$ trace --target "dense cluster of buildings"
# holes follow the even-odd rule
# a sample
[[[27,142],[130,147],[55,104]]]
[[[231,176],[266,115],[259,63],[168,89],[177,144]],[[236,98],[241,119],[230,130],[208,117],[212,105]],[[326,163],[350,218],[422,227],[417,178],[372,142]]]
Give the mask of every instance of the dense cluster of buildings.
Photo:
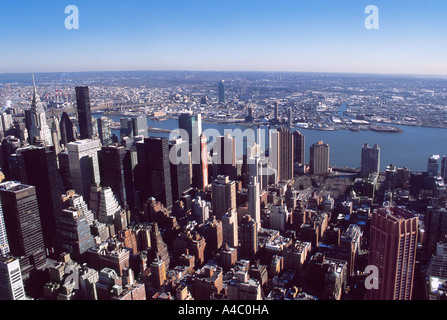
[[[447,213],[444,181],[447,177],[447,157],[438,165],[440,157],[430,156],[427,173],[411,173],[405,168],[388,167],[387,172],[380,172],[380,147],[365,145],[361,151],[361,171],[347,174],[353,183],[348,192],[335,197],[317,182],[338,174],[330,166],[330,146],[321,140],[309,147],[310,163],[305,162],[305,136],[287,126],[279,125],[268,132],[268,150],[262,150],[261,134],[257,133],[253,141],[226,134],[218,137],[211,143],[203,131],[201,114],[186,113],[179,116],[179,127],[188,135],[172,138],[148,137],[146,117],[122,118],[120,137],[111,136],[111,124],[106,117],[92,120],[89,87],[76,87],[77,126],[66,113],[48,120],[34,85],[33,99],[22,123],[11,124],[15,131],[8,131],[1,144],[0,157],[2,175],[0,179],[0,299],[95,300],[275,300],[411,299],[418,295],[433,299],[445,299],[447,278],[445,274],[446,258]],[[367,266],[377,267],[377,285],[367,289],[368,277]],[[225,81],[218,86],[219,103],[225,103]],[[296,183],[303,175],[315,182],[309,188]],[[243,162],[236,161],[236,148],[243,144]],[[2,115],[4,126],[10,119]],[[278,118],[278,103],[274,114]]]

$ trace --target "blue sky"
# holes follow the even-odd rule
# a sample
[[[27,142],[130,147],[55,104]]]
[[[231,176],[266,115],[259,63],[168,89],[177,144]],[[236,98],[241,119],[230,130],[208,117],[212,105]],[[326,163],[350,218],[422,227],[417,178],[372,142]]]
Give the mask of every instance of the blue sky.
[[[45,72],[139,70],[293,71],[314,72],[382,73],[447,75],[447,1],[443,0],[367,0],[269,0],[160,0],[156,1],[140,0],[115,1],[93,0],[37,0],[0,0],[0,73],[21,72]],[[379,12],[379,30],[367,30],[364,26],[366,5],[377,5]],[[67,15],[64,11],[67,5],[76,5],[79,9],[79,30],[67,30],[64,25]]]

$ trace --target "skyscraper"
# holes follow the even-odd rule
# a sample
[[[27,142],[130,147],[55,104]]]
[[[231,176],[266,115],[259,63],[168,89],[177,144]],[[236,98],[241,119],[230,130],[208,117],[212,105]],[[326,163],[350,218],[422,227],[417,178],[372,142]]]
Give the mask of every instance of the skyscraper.
[[[36,141],[40,141],[48,145],[52,144],[52,138],[51,131],[47,123],[45,111],[43,104],[40,100],[40,98],[37,94],[34,78],[33,75],[33,98],[31,108],[30,110],[31,124],[29,135],[31,143],[33,145]]]
[[[301,133],[299,131],[295,131],[293,134],[293,145],[294,159],[294,163],[304,164],[306,163],[305,156],[305,136]]]
[[[257,222],[253,219],[252,219],[250,215],[245,215],[242,220],[240,226],[239,234],[240,246],[240,256],[244,258],[248,258],[253,259],[258,251],[258,229]]]
[[[112,142],[112,136],[111,129],[112,121],[107,117],[102,117],[98,119],[97,118],[98,135],[102,145],[105,146],[109,146]]]
[[[93,139],[93,129],[91,111],[90,101],[89,94],[89,87],[75,87],[76,94],[77,106],[79,124],[80,136],[80,140],[89,139]]]
[[[26,299],[22,276],[20,266],[19,260],[13,257],[5,256],[0,255],[0,300],[24,300]]]
[[[9,167],[9,157],[13,154],[14,154],[17,149],[21,146],[20,140],[12,136],[7,136],[9,137],[3,138],[1,144],[1,148],[0,167],[2,168],[2,172],[4,173],[6,180],[10,180],[12,179]]]
[[[219,103],[226,103],[226,88],[225,81],[223,80],[219,83],[218,88],[218,93]]]
[[[62,182],[60,177],[54,145],[41,147],[33,146],[18,149],[14,158],[18,163],[18,171],[15,175],[14,179],[16,179],[24,184],[31,185],[35,187],[45,245],[47,249],[55,248],[56,240],[56,236],[54,232],[56,228],[56,217],[61,213],[62,207],[62,202],[60,196],[62,192]]]
[[[170,165],[171,176],[172,194],[172,198],[173,202],[179,201],[181,197],[184,192],[191,188],[191,184],[190,183],[191,179],[190,174],[190,168],[189,163],[173,163],[171,160]],[[180,138],[175,140],[171,140],[169,145],[170,153],[175,152],[176,155],[181,149],[182,151],[182,146],[186,146],[188,149],[187,142]]]
[[[4,219],[3,210],[1,204],[1,200],[0,203],[0,257],[1,255],[5,256],[8,255],[10,251],[6,228]]]
[[[22,277],[26,280],[32,270],[39,269],[43,267],[46,261],[45,247],[44,242],[35,187],[24,185],[18,182],[5,182],[0,185],[0,196],[3,208],[6,229],[10,247],[10,253],[15,257],[19,257]]]
[[[382,208],[375,211],[372,216],[370,232],[370,243],[369,264],[377,267],[379,272],[378,283],[378,289],[373,289],[367,290],[366,296],[367,300],[411,300],[412,296],[418,233],[418,217],[405,209],[396,207],[392,208]]]
[[[147,118],[146,116],[144,116],[139,117],[134,117],[130,120],[132,120],[132,126],[133,136],[144,136],[142,137],[148,138],[148,125]]]
[[[273,168],[277,170],[278,174],[279,181],[288,181],[293,179],[293,136],[291,132],[286,127],[281,126],[280,128],[276,129],[270,131],[270,150],[269,159],[271,159]]]
[[[228,176],[218,176],[212,185],[212,205],[213,215],[217,217],[220,221],[224,215],[231,210],[236,211],[236,185],[235,181],[231,181]]]
[[[153,137],[144,139],[144,142],[137,143],[138,166],[136,166],[135,181],[136,189],[139,195],[140,202],[141,206],[145,201],[151,197],[155,198],[163,204],[168,209],[172,208],[172,194],[171,177],[169,151],[169,142],[168,138],[162,138]]]
[[[101,183],[103,187],[110,187],[115,195],[116,195],[121,206],[124,208],[129,205],[132,209],[134,205],[133,188],[134,190],[130,154],[130,150],[126,150],[123,146],[108,146],[102,148],[99,152],[99,158],[101,178]]]
[[[377,144],[372,147],[369,147],[368,144],[365,144],[362,149],[361,158],[361,176],[364,177],[368,177],[369,174],[374,173],[379,173],[380,171],[380,149]]]
[[[427,168],[428,176],[431,177],[435,177],[439,175],[439,162],[440,156],[438,155],[433,155],[429,157],[427,164]]]
[[[72,142],[67,145],[69,160],[70,174],[73,188],[77,193],[82,195],[87,202],[90,200],[90,188],[92,184],[100,184],[100,176],[98,156],[98,152],[101,149],[99,140],[90,140],[80,140]]]
[[[329,164],[330,148],[328,144],[326,144],[322,141],[318,141],[318,142],[310,147],[310,173],[316,175],[325,174],[329,173]]]
[[[201,134],[200,139],[200,162],[197,164],[192,164],[192,170],[193,174],[192,181],[192,186],[200,190],[205,191],[209,184],[209,175],[208,162],[207,139],[204,134]]]
[[[66,112],[63,112],[60,122],[61,143],[61,144],[65,146],[66,147],[70,142],[74,142],[76,139],[74,133],[74,126],[70,118]]]
[[[237,176],[236,157],[236,139],[228,133],[227,135],[218,137],[214,146],[213,151],[213,165],[214,177],[221,175],[229,176],[231,180],[236,180]]]
[[[239,244],[238,229],[238,223],[237,212],[235,211],[229,211],[228,213],[224,215],[222,219],[223,243],[229,244],[228,245],[233,248],[238,248]]]
[[[76,259],[80,258],[84,253],[95,245],[95,242],[90,230],[90,226],[82,210],[70,207],[63,210],[58,218],[57,229],[58,241],[62,252],[70,253],[71,256]]]
[[[189,147],[189,151],[194,151],[193,147],[194,143],[200,144],[200,137],[202,134],[202,127],[201,114],[197,114],[195,115],[187,113],[179,115],[179,128],[184,130],[188,133]]]
[[[258,182],[256,177],[252,177],[248,186],[248,214],[257,222],[257,226],[259,230],[261,227],[261,215],[260,192],[260,187],[259,182]]]

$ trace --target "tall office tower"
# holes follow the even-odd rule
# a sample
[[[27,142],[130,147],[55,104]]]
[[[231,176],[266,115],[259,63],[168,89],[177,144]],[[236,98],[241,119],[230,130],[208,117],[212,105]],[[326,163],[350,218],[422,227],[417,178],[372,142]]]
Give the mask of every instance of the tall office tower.
[[[199,152],[194,150],[194,146],[197,148],[200,144],[200,138],[202,134],[202,125],[201,114],[192,114],[186,113],[179,116],[179,129],[183,129],[188,133],[189,145],[189,150],[193,152]]]
[[[323,143],[323,141],[319,141],[310,147],[310,173],[315,175],[326,174],[329,172],[329,168],[330,148],[328,144]]]
[[[279,103],[277,100],[274,104],[274,119],[275,121],[279,121]]]
[[[21,147],[21,145],[20,140],[15,137],[11,136],[7,136],[9,137],[3,138],[1,144],[1,148],[0,167],[2,168],[2,172],[4,173],[6,180],[11,180],[11,176],[9,166],[9,157],[13,154],[15,154],[16,150]]]
[[[9,245],[6,228],[5,225],[3,212],[1,204],[1,200],[0,202],[0,257],[1,255],[5,256],[9,254],[10,252]]]
[[[130,118],[121,118],[120,121],[120,138],[121,142],[124,138],[129,137],[133,137],[133,126],[132,119]]]
[[[170,161],[171,180],[172,192],[172,201],[174,202],[179,201],[184,192],[185,192],[191,188],[190,180],[191,181],[189,161],[186,163],[182,163],[180,160],[179,163],[175,163],[175,161]],[[187,143],[180,138],[175,140],[171,140],[169,145],[170,153],[178,154],[184,147],[188,148]]]
[[[147,117],[145,116],[142,116],[138,117],[134,117],[130,120],[132,120],[132,128],[133,136],[142,136],[146,138],[148,138],[148,128]]]
[[[255,257],[255,256],[258,251],[258,229],[257,222],[252,219],[250,215],[245,215],[242,220],[240,224],[239,234],[240,248],[240,257],[251,259]]]
[[[152,259],[159,258],[165,263],[166,270],[168,270],[170,265],[170,258],[167,244],[164,241],[160,231],[157,223],[150,223],[151,231],[150,230],[150,235],[151,251],[150,251]]]
[[[226,103],[226,87],[225,82],[223,79],[218,85],[218,99],[219,103]]]
[[[69,164],[69,158],[68,151],[66,148],[65,150],[61,152],[58,156],[59,168],[60,175],[62,181],[63,191],[67,191],[72,189],[71,178]]]
[[[231,210],[236,211],[236,185],[235,181],[230,181],[229,176],[218,176],[212,185],[212,205],[213,215],[217,217],[220,221],[226,213]]]
[[[418,232],[418,217],[405,209],[395,207],[393,208],[382,208],[375,211],[372,216],[370,231],[370,242],[369,265],[377,266],[379,272],[378,279],[378,289],[367,290],[366,297],[367,300],[411,300],[412,296],[414,272],[415,266]]]
[[[380,149],[377,144],[372,147],[369,147],[369,145],[365,144],[362,149],[361,156],[361,176],[364,177],[368,177],[370,174],[375,173],[379,173],[380,171]]]
[[[229,176],[231,180],[237,180],[236,154],[236,139],[229,134],[218,137],[215,144],[213,148],[213,159],[214,177],[221,175]]]
[[[59,120],[55,117],[53,117],[52,120],[51,128],[52,142],[54,146],[56,154],[57,156],[61,151],[61,138]]]
[[[82,195],[87,202],[90,200],[90,188],[92,184],[100,184],[100,173],[99,168],[98,153],[101,149],[100,142],[99,140],[88,140],[80,140],[67,144],[71,180],[73,189],[79,194]]]
[[[79,259],[89,249],[95,246],[95,240],[91,233],[90,226],[82,210],[71,207],[62,211],[58,219],[57,232],[58,240],[61,252],[69,253],[75,259]]]
[[[68,143],[73,142],[77,139],[76,138],[74,132],[74,126],[70,118],[66,112],[63,112],[60,122],[61,143],[61,145],[67,147]]]
[[[2,112],[0,117],[1,123],[0,123],[2,131],[3,131],[5,136],[9,135],[11,130],[12,128],[13,130],[14,122],[11,114],[4,112]]]
[[[207,139],[205,135],[201,133],[200,140],[200,161],[196,164],[192,164],[192,186],[201,190],[201,191],[205,191],[207,189],[209,182],[208,158],[207,145]]]
[[[102,117],[98,119],[97,118],[98,136],[102,145],[105,146],[112,144],[112,134],[111,130],[112,120],[111,120],[107,117]]]
[[[269,158],[274,169],[276,169],[278,173],[278,177],[279,181],[288,181],[293,179],[293,136],[289,130],[282,126],[278,129],[272,130],[270,132],[270,149]]]
[[[19,260],[13,257],[6,256],[0,255],[0,300],[24,300],[26,299],[23,281],[21,273],[20,265]]]
[[[223,243],[229,244],[228,245],[233,248],[238,248],[239,246],[238,225],[238,221],[237,212],[235,211],[229,211],[224,215],[222,219],[223,239]]]
[[[440,156],[438,155],[433,155],[429,157],[427,165],[427,172],[429,177],[435,177],[439,175],[439,162]]]
[[[257,226],[259,230],[261,227],[261,214],[260,191],[260,186],[258,181],[257,183],[257,179],[256,177],[252,177],[248,186],[248,214],[257,222]]]
[[[91,112],[89,93],[89,87],[75,87],[76,95],[77,106],[80,136],[80,140],[89,139],[93,139],[93,128]]]
[[[295,163],[304,164],[306,163],[305,156],[305,136],[301,133],[299,131],[295,131],[293,134],[293,143],[294,161]]]
[[[397,168],[391,164],[386,168],[386,173],[385,184],[386,190],[392,191],[393,193],[396,187],[397,169]]]
[[[442,160],[441,161],[441,176],[444,180],[444,182],[447,182],[447,156],[443,156]]]
[[[292,108],[290,106],[288,109],[288,116],[289,128],[292,128],[293,126],[294,119],[293,114]]]
[[[438,243],[447,236],[447,209],[441,206],[439,203],[436,202],[427,207],[427,212],[425,216],[425,233],[426,237],[424,241],[424,251],[431,255],[436,251],[436,247]]]
[[[47,124],[46,116],[43,104],[40,100],[40,98],[37,94],[36,88],[33,75],[33,97],[32,104],[30,109],[31,123],[30,131],[29,133],[31,144],[33,144],[37,141],[41,141],[47,145],[52,145],[52,140],[51,131]]]
[[[137,143],[137,148],[138,164],[135,169],[135,185],[138,193],[141,206],[146,201],[151,197],[154,197],[164,205],[166,209],[170,210],[173,204],[172,199],[171,173],[170,169],[169,142],[168,138],[160,138],[153,137],[144,139],[144,142]]]
[[[60,196],[62,192],[62,183],[57,162],[56,152],[54,146],[37,147],[36,145],[23,148],[17,149],[16,154],[11,160],[15,159],[16,164],[11,163],[11,167],[18,166],[18,172],[14,175],[14,179],[28,185],[35,186],[36,193],[45,245],[47,249],[55,248],[56,238],[54,231],[56,227],[56,219],[62,210],[62,202]]]
[[[116,195],[121,206],[124,208],[128,206],[132,208],[135,206],[133,194],[133,182],[130,150],[126,150],[126,148],[122,146],[108,146],[106,147],[102,147],[98,154],[99,158],[101,178],[101,183],[103,187],[110,187],[115,195]]]
[[[23,280],[27,280],[31,271],[37,269],[41,269],[46,262],[46,257],[44,241],[41,224],[35,187],[24,185],[18,182],[5,182],[0,185],[0,196],[2,204],[6,228],[10,249],[10,254],[19,258]]]

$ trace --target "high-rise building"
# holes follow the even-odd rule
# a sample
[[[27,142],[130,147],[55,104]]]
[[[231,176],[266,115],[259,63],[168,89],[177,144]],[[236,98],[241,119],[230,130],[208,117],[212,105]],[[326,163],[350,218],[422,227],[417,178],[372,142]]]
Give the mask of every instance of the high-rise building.
[[[0,254],[0,300],[24,300],[26,299],[23,281],[21,273],[20,265],[19,260],[13,257],[5,256]]]
[[[51,127],[52,141],[55,148],[56,155],[58,155],[61,151],[61,137],[60,126],[59,121],[57,117],[53,117]]]
[[[0,203],[0,257],[1,255],[5,256],[8,255],[10,251],[6,228],[4,219],[3,210],[1,204],[1,200]]]
[[[99,158],[101,178],[101,183],[103,187],[110,187],[112,191],[117,197],[120,204],[123,208],[128,206],[133,208],[135,206],[133,193],[134,193],[130,150],[126,150],[126,148],[122,146],[108,146],[102,148],[99,152]]]
[[[225,245],[225,243],[232,248],[238,248],[239,244],[238,229],[238,223],[237,212],[235,211],[229,211],[228,213],[224,215],[222,219],[223,242]]]
[[[194,143],[200,144],[200,137],[202,134],[202,127],[201,114],[195,114],[184,113],[179,116],[179,129],[185,130],[188,134],[188,139],[189,143],[190,151],[193,151],[193,147]]]
[[[287,224],[289,220],[290,214],[285,204],[280,204],[282,205],[275,205],[271,207],[270,220],[270,228],[276,230],[283,232],[285,232],[287,228]]]
[[[35,187],[24,185],[18,182],[5,182],[0,185],[0,196],[2,204],[6,228],[10,249],[10,254],[19,258],[22,277],[26,280],[32,270],[39,269],[45,265],[46,261],[46,256],[38,205]]]
[[[48,145],[52,144],[52,140],[51,131],[47,123],[45,111],[43,104],[40,100],[40,98],[37,93],[33,75],[33,98],[31,108],[30,110],[31,124],[29,135],[31,143],[32,145],[37,141],[42,142]]]
[[[219,103],[226,103],[226,88],[225,81],[223,80],[219,83],[218,88],[218,98]]]
[[[261,212],[260,189],[260,185],[256,177],[252,177],[249,185],[248,186],[248,214],[257,222],[257,226],[259,230],[261,227]]]
[[[433,155],[429,157],[427,164],[427,168],[428,176],[431,177],[435,177],[439,175],[439,162],[440,156],[438,155]]]
[[[305,156],[305,136],[301,133],[299,131],[295,131],[293,134],[293,151],[294,155],[293,159],[295,163],[304,164],[306,163]]]
[[[369,145],[365,144],[362,149],[361,158],[361,176],[364,177],[368,177],[370,174],[375,173],[379,173],[380,171],[380,149],[377,144],[372,147],[369,147]]]
[[[224,215],[231,210],[236,211],[236,185],[235,181],[230,181],[229,176],[218,176],[212,185],[212,205],[213,215],[217,217],[220,221]]]
[[[11,177],[9,166],[9,157],[16,152],[17,149],[21,147],[21,143],[19,139],[13,136],[9,136],[1,140],[1,148],[0,167],[2,168],[2,172],[4,173],[6,180],[12,180]]]
[[[70,118],[66,112],[63,112],[60,122],[61,143],[61,145],[62,145],[66,147],[70,142],[74,142],[76,139],[74,132],[74,127],[73,123]]]
[[[63,198],[64,208],[69,208],[71,207],[82,211],[82,213],[86,219],[89,225],[93,225],[93,223],[95,219],[95,217],[92,211],[88,208],[87,203],[86,203],[81,195],[75,193],[74,190],[70,190],[61,198]]]
[[[132,122],[132,126],[133,136],[142,136],[146,138],[148,138],[148,128],[147,117],[145,116],[141,116],[139,117],[135,117],[131,118]]]
[[[275,121],[279,121],[279,103],[277,100],[274,105],[274,119]]]
[[[63,210],[58,218],[57,229],[58,241],[62,252],[68,253],[76,259],[81,257],[86,252],[96,244],[91,233],[90,226],[82,210],[71,207]]]
[[[102,117],[97,119],[98,135],[102,145],[105,146],[112,144],[112,134],[111,130],[112,120],[107,117]]]
[[[191,188],[191,181],[189,161],[186,163],[181,162],[177,163],[170,161],[171,180],[172,192],[172,201],[174,202],[178,201],[182,197],[183,193]],[[171,140],[169,145],[170,153],[174,153],[176,154],[185,148],[182,147],[186,146],[188,149],[187,142],[180,138],[175,140]]]
[[[194,198],[192,201],[192,210],[194,218],[197,222],[198,224],[202,224],[206,222],[205,221],[209,219],[210,215],[209,216],[210,208],[210,203],[205,200],[201,199],[200,195],[199,197]]]
[[[17,149],[14,159],[18,168],[18,172],[14,174],[14,179],[24,184],[35,186],[43,234],[46,248],[49,249],[56,248],[56,236],[54,231],[56,228],[56,219],[62,210],[62,202],[60,196],[62,192],[62,183],[57,162],[55,149],[53,145],[41,147],[33,146]]]
[[[245,215],[242,220],[240,224],[239,236],[240,246],[240,256],[246,258],[250,259],[254,257],[258,251],[258,229],[257,222],[253,219],[252,219],[250,215]]]
[[[444,180],[444,182],[447,182],[447,156],[443,156],[442,160],[441,161],[441,176]]]
[[[207,145],[207,139],[205,135],[201,133],[200,140],[200,159],[199,163],[192,163],[192,171],[193,175],[192,180],[192,186],[199,189],[199,190],[204,191],[207,189],[209,182],[208,158]]]
[[[138,164],[135,169],[135,185],[139,196],[140,204],[144,203],[148,198],[153,197],[162,203],[167,209],[171,209],[173,204],[172,197],[171,174],[170,167],[169,146],[169,142],[168,138],[160,138],[153,137],[145,139],[141,142],[137,143]]]
[[[438,203],[433,203],[427,207],[427,212],[425,216],[425,233],[426,237],[424,241],[424,251],[431,255],[435,252],[437,245],[447,234],[447,209]]]
[[[86,201],[88,202],[90,198],[90,188],[92,184],[100,184],[100,174],[98,157],[98,153],[101,149],[99,140],[90,140],[80,140],[67,144],[71,180],[73,189],[79,194],[83,196]]]
[[[236,155],[236,139],[229,134],[218,137],[215,144],[213,148],[213,169],[215,177],[222,175],[229,176],[231,180],[235,180],[237,178]]]
[[[281,126],[280,128],[271,130],[269,132],[269,160],[274,170],[276,170],[278,174],[279,181],[290,181],[293,177],[293,137],[290,131],[284,127]]]
[[[370,241],[369,264],[378,267],[378,289],[373,289],[367,290],[366,297],[367,300],[411,300],[412,296],[418,234],[418,217],[410,212],[404,209],[396,207],[390,208],[382,208],[375,211],[372,216],[370,232]]]
[[[325,174],[329,173],[330,146],[322,141],[318,141],[318,142],[310,147],[310,173],[316,175]]]
[[[77,107],[79,124],[80,138],[81,140],[88,139],[93,139],[93,126],[92,121],[90,101],[89,92],[89,87],[75,87],[76,95]]]

